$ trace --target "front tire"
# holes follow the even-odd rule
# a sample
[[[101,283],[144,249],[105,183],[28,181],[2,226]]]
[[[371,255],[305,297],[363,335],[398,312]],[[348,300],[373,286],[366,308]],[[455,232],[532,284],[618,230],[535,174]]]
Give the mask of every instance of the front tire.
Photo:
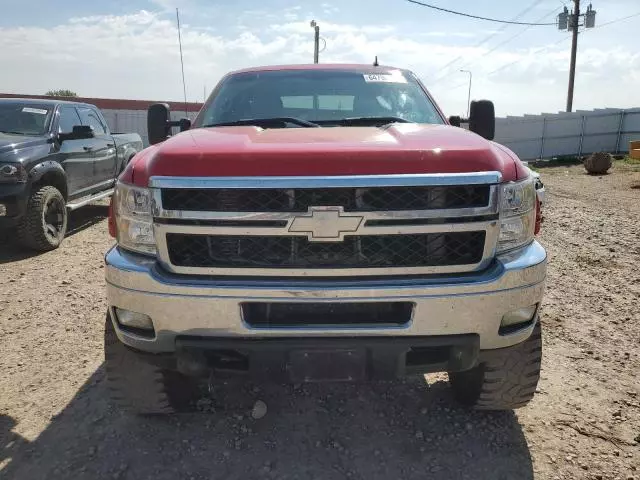
[[[65,199],[59,190],[52,186],[44,186],[31,193],[28,201],[27,210],[18,227],[18,238],[21,243],[31,249],[43,252],[53,250],[59,247],[66,233],[68,218]]]
[[[480,364],[472,369],[461,372],[449,372],[449,379],[456,399],[466,405],[479,410],[509,410],[519,408],[527,405],[534,395],[539,380],[542,354],[541,325],[538,319],[530,337],[520,344],[506,348],[483,352],[483,357]]]
[[[197,389],[194,381],[187,377],[177,372],[166,370],[141,360],[138,355],[128,348],[118,339],[109,313],[107,313],[104,338],[105,362],[107,386],[115,403],[122,409],[129,412],[144,415],[170,414],[186,408],[194,396]]]

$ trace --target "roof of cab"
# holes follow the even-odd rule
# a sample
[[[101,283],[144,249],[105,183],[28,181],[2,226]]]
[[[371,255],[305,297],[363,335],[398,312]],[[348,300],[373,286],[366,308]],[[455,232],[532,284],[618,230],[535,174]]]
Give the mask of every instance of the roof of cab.
[[[9,98],[0,98],[0,103],[19,103],[37,105],[43,105],[55,106],[61,104],[86,105],[88,106],[89,104],[82,102],[68,101],[56,99],[48,99],[30,98],[13,97]]]
[[[388,73],[392,71],[407,71],[407,70],[390,66],[375,66],[372,64],[294,64],[292,65],[275,65],[251,67],[230,72],[229,75],[251,72],[272,71],[301,70],[338,70],[372,73]]]

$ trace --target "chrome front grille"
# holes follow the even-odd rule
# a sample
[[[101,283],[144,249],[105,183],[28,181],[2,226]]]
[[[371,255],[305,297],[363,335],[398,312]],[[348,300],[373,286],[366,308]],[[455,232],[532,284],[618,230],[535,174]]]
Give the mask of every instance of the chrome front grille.
[[[158,258],[163,267],[174,273],[228,276],[376,276],[430,274],[474,271],[486,267],[494,256],[498,231],[498,213],[497,186],[501,179],[497,171],[472,174],[315,177],[205,178],[152,177],[150,185],[154,193],[154,229],[158,246]]]

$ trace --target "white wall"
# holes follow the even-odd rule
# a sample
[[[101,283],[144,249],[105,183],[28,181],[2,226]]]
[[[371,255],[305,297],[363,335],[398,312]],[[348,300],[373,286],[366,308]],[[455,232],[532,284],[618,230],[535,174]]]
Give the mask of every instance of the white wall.
[[[148,147],[147,122],[147,110],[119,110],[101,109],[102,112],[112,132],[123,133],[138,133],[142,138],[144,145]],[[185,117],[185,111],[175,110],[171,112],[171,117],[174,121]],[[192,120],[196,117],[196,112],[188,112],[188,118]]]
[[[629,141],[640,139],[640,108],[624,109],[598,109],[591,111],[580,111],[569,113],[547,114],[500,118],[496,119],[496,141],[510,148],[523,160],[529,160],[568,155],[581,155],[601,151],[615,153],[628,152]]]
[[[528,160],[565,155],[579,155],[591,153],[595,151],[605,151],[615,153],[628,151],[628,143],[632,140],[640,140],[640,108],[623,110],[617,109],[599,109],[592,111],[581,111],[570,113],[547,114],[500,118],[496,119],[496,141],[510,148],[524,160]],[[103,109],[103,114],[113,132],[139,133],[146,147],[148,143],[146,120],[147,114],[146,110],[113,110]],[[171,111],[171,118],[176,120],[185,116],[184,111]],[[196,117],[196,112],[190,112],[188,116],[192,120]]]

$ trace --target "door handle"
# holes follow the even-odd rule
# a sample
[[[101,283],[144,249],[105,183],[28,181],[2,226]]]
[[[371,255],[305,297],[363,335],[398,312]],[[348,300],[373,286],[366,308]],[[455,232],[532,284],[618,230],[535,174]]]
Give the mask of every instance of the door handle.
[[[107,144],[106,146],[111,148],[112,147],[116,146],[115,145],[114,143],[107,143]]]
[[[88,152],[92,151],[93,149],[93,147],[89,146],[83,146],[83,149]]]

